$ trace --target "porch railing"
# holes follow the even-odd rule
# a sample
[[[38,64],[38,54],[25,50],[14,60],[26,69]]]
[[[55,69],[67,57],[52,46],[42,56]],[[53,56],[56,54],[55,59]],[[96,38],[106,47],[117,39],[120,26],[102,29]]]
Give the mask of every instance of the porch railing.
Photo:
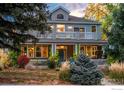
[[[36,36],[39,38],[54,39],[97,39],[97,33],[95,32],[53,32],[53,33],[39,34]]]

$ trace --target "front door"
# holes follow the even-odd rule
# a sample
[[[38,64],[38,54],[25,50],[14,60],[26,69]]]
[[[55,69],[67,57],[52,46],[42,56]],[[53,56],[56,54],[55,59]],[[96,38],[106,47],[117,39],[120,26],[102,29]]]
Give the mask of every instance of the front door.
[[[59,56],[59,60],[62,61],[64,61],[64,49],[58,49]]]

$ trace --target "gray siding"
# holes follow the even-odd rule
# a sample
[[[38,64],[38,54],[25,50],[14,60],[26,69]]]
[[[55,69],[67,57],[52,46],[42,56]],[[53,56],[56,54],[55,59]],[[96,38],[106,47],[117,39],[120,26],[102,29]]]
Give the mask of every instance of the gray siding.
[[[52,13],[51,18],[51,20],[58,20],[57,17],[58,14],[63,14],[64,15],[64,19],[61,19],[62,20],[68,20],[69,14],[63,10],[62,9],[58,9],[56,12]],[[59,20],[60,20],[60,19],[59,19]]]

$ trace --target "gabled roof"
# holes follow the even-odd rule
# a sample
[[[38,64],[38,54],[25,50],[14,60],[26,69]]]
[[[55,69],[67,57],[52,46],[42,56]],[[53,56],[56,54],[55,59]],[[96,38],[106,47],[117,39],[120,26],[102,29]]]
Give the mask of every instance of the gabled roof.
[[[70,12],[71,11],[69,11],[65,8],[61,6],[59,6],[57,7],[50,12],[50,14],[48,18],[48,23],[53,23],[51,22],[56,23],[60,23],[58,22],[63,23],[72,23],[85,24],[102,24],[100,22],[88,19],[86,19],[82,17],[78,17],[70,15],[69,15],[68,20],[51,20],[51,17],[52,13],[53,13],[59,9],[61,9],[69,14]]]
[[[84,17],[78,17],[69,15],[69,21],[82,22],[93,22],[100,23],[98,22],[93,20],[82,18]]]
[[[50,12],[52,13],[58,10],[59,9],[61,9],[68,13],[70,13],[70,11],[65,8],[61,6],[59,6],[57,7]]]
[[[85,24],[102,24],[100,22],[88,19],[86,19],[82,17],[78,17],[69,15],[69,19],[67,20],[51,20],[49,17],[47,22],[50,23],[72,23]]]

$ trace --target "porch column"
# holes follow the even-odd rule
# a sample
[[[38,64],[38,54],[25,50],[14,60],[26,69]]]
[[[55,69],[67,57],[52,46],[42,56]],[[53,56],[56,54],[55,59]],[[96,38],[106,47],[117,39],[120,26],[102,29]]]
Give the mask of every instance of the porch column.
[[[27,54],[26,52],[27,57],[29,57],[28,52],[29,52],[28,49],[28,45],[26,46],[27,48]]]
[[[56,51],[56,44],[54,43],[52,43],[52,56],[55,55]]]
[[[102,45],[102,58],[106,57],[105,56],[105,45]]]
[[[52,33],[52,39],[56,39],[56,31],[57,27],[54,23],[54,27],[52,31],[53,35]]]
[[[80,52],[80,44],[75,44],[75,53],[77,56]]]

